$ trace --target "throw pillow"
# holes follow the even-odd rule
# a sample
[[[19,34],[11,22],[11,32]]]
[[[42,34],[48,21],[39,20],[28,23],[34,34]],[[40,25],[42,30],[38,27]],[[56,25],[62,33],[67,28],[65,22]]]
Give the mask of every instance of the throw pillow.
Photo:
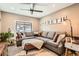
[[[54,36],[53,41],[56,42],[59,35],[59,34],[56,33]]]
[[[47,34],[47,38],[52,39],[53,39],[53,38],[55,34],[55,32],[50,32]]]
[[[65,34],[60,34],[58,37],[56,42],[59,43],[61,40],[65,38]]]
[[[47,37],[48,32],[42,32],[42,37]]]

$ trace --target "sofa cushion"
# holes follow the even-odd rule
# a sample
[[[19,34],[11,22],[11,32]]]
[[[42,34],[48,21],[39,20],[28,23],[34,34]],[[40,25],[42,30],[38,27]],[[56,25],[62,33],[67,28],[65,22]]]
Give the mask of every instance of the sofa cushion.
[[[63,39],[65,38],[65,34],[59,34],[59,35],[56,42],[58,43]]]
[[[47,40],[47,44],[52,46],[53,47],[58,47],[58,43],[54,42],[49,40],[48,42]]]
[[[47,37],[47,38],[52,39],[53,39],[53,38],[55,34],[55,32],[48,32]]]
[[[22,38],[22,37],[21,33],[16,33],[17,37],[16,35],[16,39],[18,39]]]
[[[43,38],[41,37],[35,37],[40,40]]]
[[[33,36],[33,32],[26,32],[25,35],[26,37]]]
[[[42,37],[47,37],[48,32],[42,32]]]
[[[38,39],[42,40],[46,42],[46,41],[50,40],[50,39],[42,37],[35,37]]]
[[[36,37],[33,36],[30,36],[22,38],[23,39],[31,39]]]
[[[25,38],[27,36],[27,32],[24,32]]]
[[[40,38],[44,41],[47,41],[51,39],[45,38]]]

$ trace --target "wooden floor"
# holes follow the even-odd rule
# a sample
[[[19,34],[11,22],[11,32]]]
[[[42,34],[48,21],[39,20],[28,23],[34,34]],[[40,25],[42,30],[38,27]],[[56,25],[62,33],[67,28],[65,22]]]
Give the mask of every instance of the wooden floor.
[[[22,47],[21,47],[12,46],[8,47],[8,56],[58,56],[57,54],[45,48],[41,48],[40,50],[36,49],[32,50],[29,50],[27,55],[26,54],[25,50],[22,49]]]

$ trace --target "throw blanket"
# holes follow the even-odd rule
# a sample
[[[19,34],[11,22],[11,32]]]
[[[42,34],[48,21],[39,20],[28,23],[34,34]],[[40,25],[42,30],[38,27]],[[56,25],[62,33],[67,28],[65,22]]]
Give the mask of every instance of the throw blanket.
[[[24,45],[29,43],[36,47],[36,48],[40,49],[42,46],[44,42],[45,41],[40,40],[33,38],[35,39],[27,39],[22,41],[22,47],[24,50]]]

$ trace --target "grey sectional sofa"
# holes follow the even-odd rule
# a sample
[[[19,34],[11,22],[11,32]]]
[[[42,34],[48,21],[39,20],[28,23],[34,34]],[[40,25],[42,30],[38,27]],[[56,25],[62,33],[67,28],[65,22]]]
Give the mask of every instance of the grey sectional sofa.
[[[24,39],[26,39],[29,37],[35,38],[40,39],[38,40],[43,40],[44,42],[44,47],[45,47],[51,50],[52,51],[53,51],[58,54],[61,55],[64,53],[64,45],[65,35],[66,37],[65,33],[59,32],[41,32],[41,34],[37,36],[34,37],[34,34],[32,33],[27,33],[29,34],[25,35],[26,37]],[[23,40],[23,38],[22,38],[21,42]],[[27,36],[27,35],[28,35],[29,36]],[[31,38],[29,38],[29,39],[30,39]],[[18,42],[19,42],[19,41],[18,40]]]
[[[60,55],[62,55],[64,52],[64,45],[65,35],[66,37],[65,33],[57,32],[42,32],[41,36],[40,37],[36,37],[39,39],[44,41],[44,47],[45,47],[55,52]]]

